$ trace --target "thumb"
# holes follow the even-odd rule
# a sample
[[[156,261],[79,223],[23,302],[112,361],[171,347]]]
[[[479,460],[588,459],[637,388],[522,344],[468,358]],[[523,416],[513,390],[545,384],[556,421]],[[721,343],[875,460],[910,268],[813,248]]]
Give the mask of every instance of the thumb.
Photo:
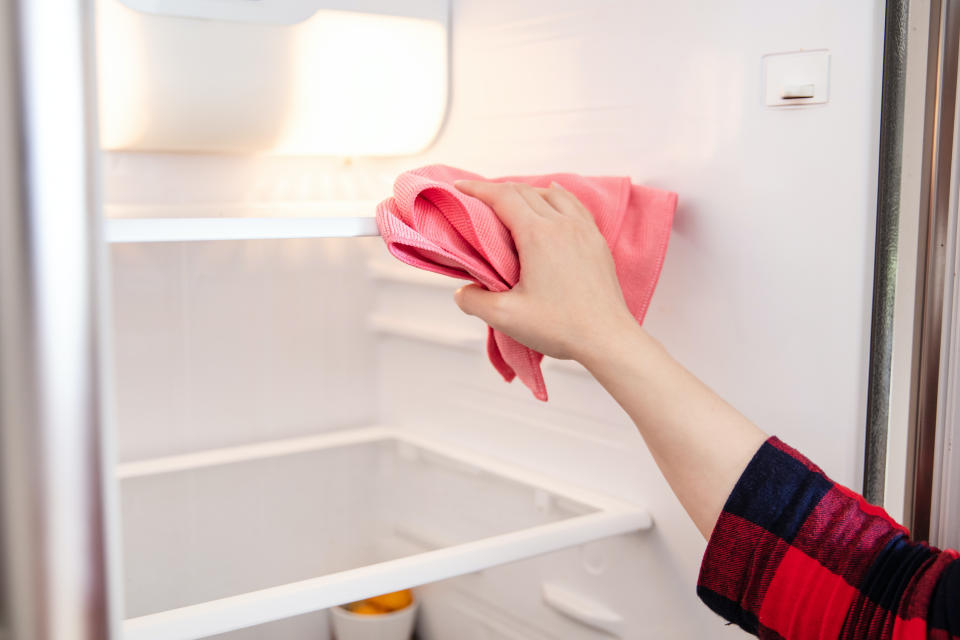
[[[477,285],[472,284],[459,288],[454,295],[454,300],[463,312],[480,318],[489,324],[495,324],[495,316],[500,305],[502,296],[508,295],[508,292],[492,292]]]

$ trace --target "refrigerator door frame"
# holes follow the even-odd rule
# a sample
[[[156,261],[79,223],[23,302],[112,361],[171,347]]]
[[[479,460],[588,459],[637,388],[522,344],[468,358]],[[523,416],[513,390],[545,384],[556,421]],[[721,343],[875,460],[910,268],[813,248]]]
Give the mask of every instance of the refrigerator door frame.
[[[932,316],[940,323],[927,338],[926,348],[937,353],[937,377],[929,376],[929,387],[924,389],[924,398],[935,399],[935,404],[926,408],[926,448],[917,452],[917,459],[925,462],[918,470],[928,470],[930,476],[917,485],[929,489],[928,504],[918,500],[916,508],[929,508],[929,536],[932,543],[942,547],[960,548],[960,493],[957,482],[960,471],[960,402],[960,310],[956,307],[960,301],[960,131],[955,130],[949,145],[952,161],[948,193],[937,192],[936,210],[932,205],[928,241],[928,264],[938,271],[929,275],[930,295],[923,312]],[[957,88],[954,84],[953,93],[956,102],[953,113],[943,114],[955,123],[960,119],[960,101],[956,100]],[[951,1],[953,15],[949,25],[960,32],[960,9]],[[960,35],[954,35],[955,48],[946,51],[960,61]],[[954,70],[960,66],[960,62],[955,62]]]
[[[883,135],[893,144],[881,145],[873,318],[864,473],[864,496],[904,523],[916,539],[949,546],[951,539],[942,522],[957,522],[960,513],[950,516],[949,475],[960,468],[960,461],[951,464],[951,435],[959,428],[948,421],[956,405],[956,347],[955,281],[957,194],[960,187],[960,143],[956,124],[960,116],[957,73],[960,68],[960,0],[889,0],[885,53]],[[898,38],[901,46],[887,46]]]
[[[943,386],[948,379],[949,356],[947,339],[951,329],[951,292],[953,287],[950,230],[956,226],[957,194],[960,183],[960,147],[957,137],[958,102],[957,95],[960,61],[960,0],[935,0],[930,3],[929,53],[927,63],[927,102],[924,132],[923,192],[920,204],[919,256],[915,322],[916,332],[913,342],[915,368],[911,383],[911,408],[906,447],[905,524],[916,538],[942,544],[938,538],[937,521],[941,519],[939,489],[944,472],[943,457],[940,452],[945,436],[944,412],[951,395]]]
[[[119,606],[113,518],[113,483],[105,471],[112,463],[109,422],[102,381],[109,369],[104,344],[104,252],[101,231],[91,9],[88,1],[14,0],[0,4],[0,136],[4,143],[0,149],[0,467],[2,491],[2,567],[9,637],[36,640],[101,640],[119,637]]]
[[[936,424],[936,444],[934,455],[930,533],[932,542],[938,546],[960,549],[960,460],[960,311],[956,308],[960,299],[960,222],[955,202],[952,210],[946,247],[948,271],[943,303],[943,327],[939,389],[939,402]]]

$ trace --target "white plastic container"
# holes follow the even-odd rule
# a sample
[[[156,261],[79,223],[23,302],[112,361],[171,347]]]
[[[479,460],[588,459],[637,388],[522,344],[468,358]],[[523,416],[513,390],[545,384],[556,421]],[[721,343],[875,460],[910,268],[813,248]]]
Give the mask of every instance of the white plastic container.
[[[414,600],[410,605],[402,609],[388,613],[377,615],[363,615],[354,613],[341,606],[330,609],[332,623],[335,640],[409,640],[412,635],[416,619],[416,615],[419,605],[418,601]]]

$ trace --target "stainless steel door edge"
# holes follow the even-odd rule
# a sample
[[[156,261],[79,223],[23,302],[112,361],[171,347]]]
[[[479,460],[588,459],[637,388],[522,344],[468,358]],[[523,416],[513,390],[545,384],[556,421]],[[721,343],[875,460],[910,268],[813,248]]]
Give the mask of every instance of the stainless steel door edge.
[[[882,504],[884,496],[888,425],[890,418],[890,396],[892,361],[894,306],[897,272],[897,250],[900,207],[900,182],[901,178],[908,11],[909,0],[887,0],[885,16],[877,214],[870,355],[868,379],[863,494],[870,503]]]
[[[0,4],[0,183],[0,466],[2,491],[3,565],[10,636],[19,640],[100,640],[117,637],[110,574],[112,547],[108,529],[109,487],[105,475],[101,350],[102,323],[98,295],[101,252],[92,53],[92,14],[86,1],[56,2],[49,0],[14,0]]]

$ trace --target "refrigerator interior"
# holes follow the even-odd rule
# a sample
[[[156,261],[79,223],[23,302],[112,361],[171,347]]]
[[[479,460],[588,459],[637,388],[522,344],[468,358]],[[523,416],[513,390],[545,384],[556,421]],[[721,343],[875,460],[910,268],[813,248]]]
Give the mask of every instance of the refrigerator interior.
[[[379,585],[418,586],[420,638],[681,638],[738,636],[696,600],[694,586],[704,542],[677,503],[633,426],[603,390],[577,364],[548,360],[544,367],[551,401],[538,403],[520,383],[505,384],[485,360],[483,323],[460,313],[450,298],[459,283],[396,263],[376,237],[112,243],[110,255],[116,419],[128,617],[135,617],[541,526],[592,512],[574,499],[537,506],[544,489],[506,479],[527,473],[651,515],[653,528],[634,527],[500,565],[454,572],[451,560],[442,581],[414,562]],[[314,202],[369,204],[389,195],[393,176],[404,169],[440,161],[491,176],[559,171],[630,176],[635,182],[678,192],[680,201],[664,269],[644,324],[678,359],[756,423],[806,453],[838,481],[857,488],[860,482],[872,276],[883,12],[881,3],[656,2],[563,0],[559,2],[455,0],[451,8],[450,96],[446,120],[435,142],[421,154],[393,158],[119,152],[103,153],[106,212],[113,217],[183,218],[200,211],[283,212]],[[829,101],[817,106],[774,108],[764,106],[762,62],[766,54],[822,48],[830,54]],[[405,433],[415,442],[476,456],[503,472],[470,475],[485,467],[390,470],[403,476],[383,482],[384,465],[406,464],[395,450]],[[323,610],[207,637],[310,639],[330,637]],[[401,439],[272,456],[271,446],[386,428]],[[190,468],[190,456],[242,455],[251,446],[249,459]],[[416,535],[396,536],[405,514],[416,514]],[[596,616],[572,615],[563,602],[588,602]],[[153,464],[174,465],[162,473],[136,475]]]

